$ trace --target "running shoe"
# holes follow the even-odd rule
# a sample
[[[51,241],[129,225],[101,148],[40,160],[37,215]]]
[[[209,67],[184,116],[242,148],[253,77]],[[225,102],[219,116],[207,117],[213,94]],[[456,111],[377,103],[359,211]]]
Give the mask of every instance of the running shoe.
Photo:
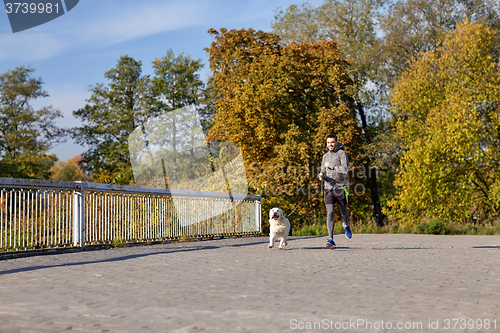
[[[352,233],[350,227],[351,226],[347,226],[344,221],[343,224],[342,224],[345,230],[345,235],[347,239],[351,239],[352,237]]]
[[[332,240],[334,239],[328,239],[325,245],[327,249],[328,248],[334,250],[332,249],[336,249],[336,245],[334,241]]]

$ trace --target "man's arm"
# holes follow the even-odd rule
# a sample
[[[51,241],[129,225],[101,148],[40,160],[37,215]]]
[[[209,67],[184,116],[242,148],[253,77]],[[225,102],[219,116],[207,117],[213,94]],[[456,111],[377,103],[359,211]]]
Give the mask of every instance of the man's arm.
[[[317,176],[318,179],[321,180],[323,179],[324,175],[326,170],[324,161],[325,157],[324,155],[322,159],[320,172]]]

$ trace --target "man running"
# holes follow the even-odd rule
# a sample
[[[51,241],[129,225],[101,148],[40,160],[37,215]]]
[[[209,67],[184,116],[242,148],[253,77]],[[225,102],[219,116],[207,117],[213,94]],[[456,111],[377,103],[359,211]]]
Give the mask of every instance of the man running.
[[[318,177],[320,181],[324,179],[325,204],[327,211],[327,226],[329,237],[326,243],[326,248],[335,249],[337,244],[333,241],[334,219],[334,215],[335,203],[338,203],[341,215],[343,219],[343,226],[345,230],[345,235],[347,239],[352,239],[352,234],[348,219],[347,203],[348,201],[348,187],[349,185],[347,177],[349,166],[348,156],[343,145],[337,141],[337,136],[333,134],[329,134],[326,139],[327,147],[329,151],[323,155],[320,174],[319,172]]]

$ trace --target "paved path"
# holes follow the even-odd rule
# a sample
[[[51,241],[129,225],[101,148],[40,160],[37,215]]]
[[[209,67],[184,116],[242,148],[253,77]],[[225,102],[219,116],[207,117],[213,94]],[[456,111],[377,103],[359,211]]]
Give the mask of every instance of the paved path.
[[[500,236],[367,235],[355,235],[350,242],[342,236],[336,236],[338,250],[324,249],[325,237],[292,237],[286,250],[267,249],[267,238],[244,238],[114,249],[22,258],[0,261],[0,332],[221,332],[303,332],[312,330],[327,332],[439,332],[433,329],[437,323],[440,332],[500,332]],[[472,329],[459,330],[463,323],[452,319],[467,320],[466,325],[473,323]],[[483,329],[489,319],[489,329]]]

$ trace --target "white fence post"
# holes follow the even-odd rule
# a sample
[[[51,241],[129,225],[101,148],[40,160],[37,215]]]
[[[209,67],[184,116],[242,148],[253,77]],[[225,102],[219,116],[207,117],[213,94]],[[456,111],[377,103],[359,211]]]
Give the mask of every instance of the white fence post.
[[[261,202],[260,200],[256,200],[255,202],[256,210],[256,230],[257,228],[258,232],[262,232],[261,223],[262,225],[262,215]]]
[[[84,220],[85,222],[84,215],[85,202],[84,193],[84,182],[78,181],[80,185],[80,191],[73,191],[73,245],[76,246],[78,245],[83,248],[85,243],[84,236]]]

